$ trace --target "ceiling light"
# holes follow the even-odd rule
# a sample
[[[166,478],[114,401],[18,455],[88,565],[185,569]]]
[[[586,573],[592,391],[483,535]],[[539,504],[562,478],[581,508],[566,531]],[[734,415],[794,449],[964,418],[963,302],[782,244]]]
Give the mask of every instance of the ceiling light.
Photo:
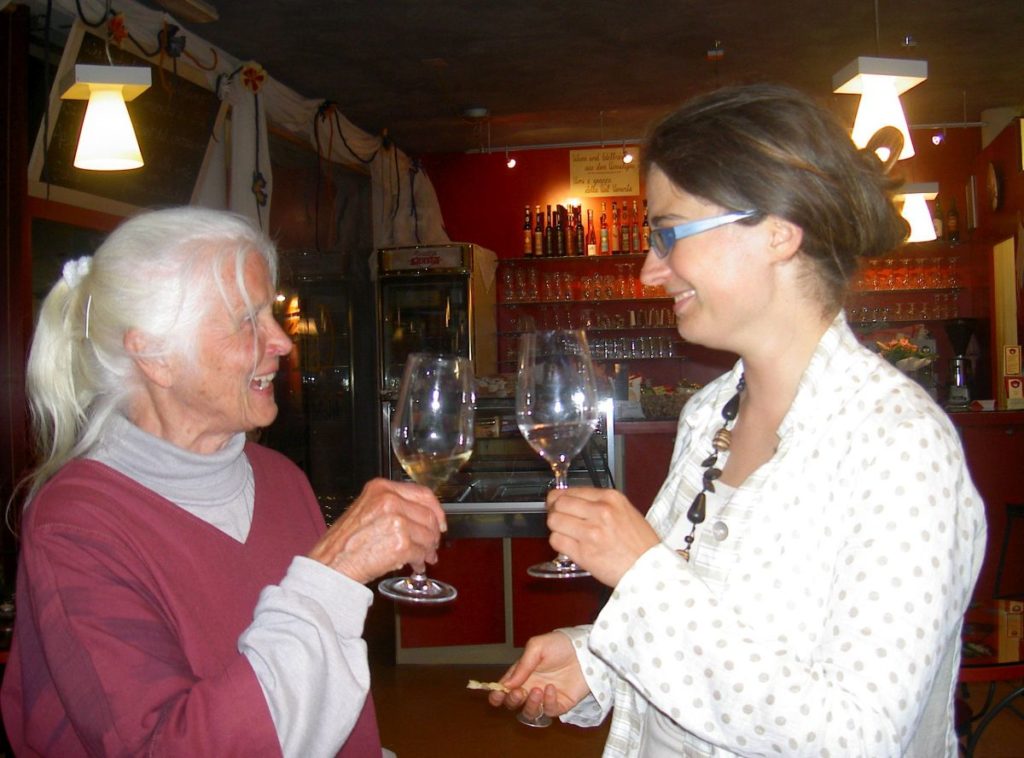
[[[864,147],[876,131],[883,126],[890,125],[900,130],[904,138],[904,147],[898,159],[905,159],[914,155],[914,149],[899,96],[927,78],[927,61],[917,60],[865,57],[858,57],[833,76],[833,92],[840,94],[860,94],[861,98],[851,138],[858,147]]]
[[[911,242],[921,242],[935,240],[936,234],[933,220],[926,201],[935,199],[938,194],[939,186],[937,182],[905,184],[896,197],[903,199],[902,216],[910,224],[910,235],[906,241]]]
[[[83,99],[88,101],[73,166],[83,169],[103,171],[127,170],[142,167],[144,162],[125,102],[133,99],[151,86],[151,71],[149,67],[111,66],[76,64],[61,83],[62,99]]]

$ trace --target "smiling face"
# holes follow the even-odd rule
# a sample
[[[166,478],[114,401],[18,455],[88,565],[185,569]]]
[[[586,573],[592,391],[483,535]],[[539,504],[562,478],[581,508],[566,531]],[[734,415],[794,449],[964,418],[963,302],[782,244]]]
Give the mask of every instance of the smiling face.
[[[710,347],[740,352],[741,338],[768,309],[774,290],[768,245],[767,224],[763,221],[751,226],[740,222],[728,224],[676,241],[666,258],[660,260],[653,251],[648,254],[641,272],[641,280],[645,285],[663,286],[674,301],[673,306],[679,333],[684,339]],[[681,190],[656,166],[652,166],[647,179],[647,194],[652,228],[667,227],[720,215],[731,211]]]
[[[236,284],[234,259],[227,261],[222,271],[226,301],[215,286],[209,286],[209,307],[198,335],[194,362],[176,361],[173,382],[169,389],[170,418],[165,417],[162,437],[196,452],[209,452],[220,448],[235,434],[267,426],[276,418],[277,410],[272,382],[281,358],[291,350],[291,341],[275,320],[272,311],[274,291],[266,262],[258,254],[250,253],[244,259],[243,278],[251,309]]]

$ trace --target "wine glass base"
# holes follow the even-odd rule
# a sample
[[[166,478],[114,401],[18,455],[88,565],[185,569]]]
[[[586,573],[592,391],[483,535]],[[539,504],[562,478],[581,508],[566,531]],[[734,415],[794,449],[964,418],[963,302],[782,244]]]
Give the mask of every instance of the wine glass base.
[[[378,589],[381,594],[395,601],[423,604],[435,604],[448,602],[454,600],[457,596],[457,589],[449,584],[428,578],[422,580],[416,580],[410,577],[396,577],[383,580],[378,584]]]
[[[531,719],[524,714],[523,711],[519,711],[517,715],[517,720],[524,725],[535,728],[544,728],[550,726],[552,723],[552,719],[548,716],[542,713],[538,717]]]
[[[567,579],[591,576],[590,572],[587,571],[571,561],[565,561],[553,560],[531,566],[527,569],[527,573],[531,576],[539,578],[554,579]]]

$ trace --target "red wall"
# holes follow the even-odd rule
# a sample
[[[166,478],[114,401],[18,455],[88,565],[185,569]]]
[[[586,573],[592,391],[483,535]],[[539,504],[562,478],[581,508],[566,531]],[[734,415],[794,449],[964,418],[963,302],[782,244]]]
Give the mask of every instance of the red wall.
[[[437,154],[425,156],[421,161],[436,191],[447,231],[452,240],[479,244],[494,251],[500,257],[518,257],[522,255],[523,208],[529,204],[532,213],[535,205],[565,205],[569,197],[569,149],[561,148],[513,153],[519,163],[513,170],[506,167],[504,151],[487,154]],[[601,200],[606,201],[609,213],[611,200],[623,201],[621,196],[583,200],[577,197],[573,202],[582,202],[584,222],[588,208],[594,210],[595,229],[598,224]],[[637,200],[642,213],[641,197],[627,196],[627,201]]]

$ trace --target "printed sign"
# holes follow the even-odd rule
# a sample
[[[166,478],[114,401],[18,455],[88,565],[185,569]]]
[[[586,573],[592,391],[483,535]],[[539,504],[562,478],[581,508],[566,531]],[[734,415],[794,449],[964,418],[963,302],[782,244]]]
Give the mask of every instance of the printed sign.
[[[575,197],[625,196],[640,194],[640,186],[638,162],[637,158],[638,148],[632,146],[630,150],[635,158],[629,165],[622,162],[623,152],[622,147],[569,150],[570,170],[570,182],[569,195]]]

